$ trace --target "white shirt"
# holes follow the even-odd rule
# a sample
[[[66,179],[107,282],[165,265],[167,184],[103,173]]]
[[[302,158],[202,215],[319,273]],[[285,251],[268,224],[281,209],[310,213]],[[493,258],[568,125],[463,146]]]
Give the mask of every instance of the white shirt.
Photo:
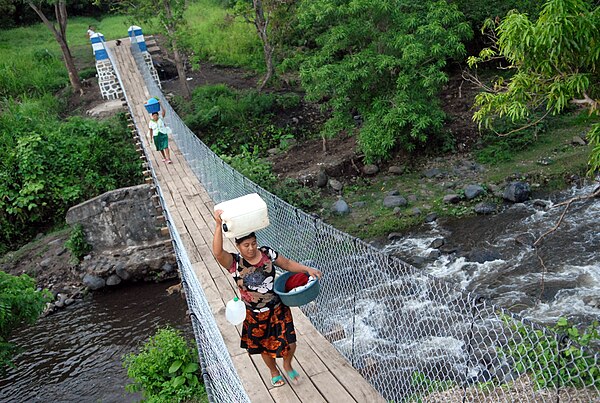
[[[159,117],[157,121],[151,120],[150,119],[149,127],[152,131],[153,136],[157,136],[159,132],[163,133],[167,133],[166,125],[161,117]]]

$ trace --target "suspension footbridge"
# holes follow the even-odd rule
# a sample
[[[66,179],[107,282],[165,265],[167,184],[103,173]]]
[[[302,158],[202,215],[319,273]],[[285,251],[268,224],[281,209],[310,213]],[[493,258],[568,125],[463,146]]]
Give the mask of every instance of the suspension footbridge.
[[[274,388],[270,385],[269,372],[259,356],[251,356],[239,347],[240,327],[234,327],[225,320],[225,303],[234,297],[234,285],[229,274],[216,261],[211,252],[214,224],[212,213],[214,202],[192,170],[176,142],[170,142],[173,165],[162,162],[159,152],[151,152],[149,140],[146,135],[149,117],[143,105],[147,99],[158,94],[147,88],[129,46],[115,46],[115,42],[106,42],[107,47],[112,50],[114,66],[118,72],[127,103],[144,145],[154,176],[156,185],[159,186],[164,209],[168,211],[171,230],[177,232],[181,245],[187,255],[192,270],[186,274],[188,283],[193,275],[204,293],[219,332],[210,337],[221,337],[228,351],[236,373],[243,388],[239,393],[241,402],[245,391],[252,402],[371,402],[384,401],[374,389],[316,329],[299,309],[295,308],[293,314],[297,332],[299,336],[295,365],[303,380],[297,385],[287,382],[284,387]],[[192,295],[196,290],[188,284],[186,291]],[[171,110],[165,120],[171,122]],[[236,250],[231,242],[228,250]]]
[[[600,402],[600,354],[595,346],[582,346],[569,336],[532,324],[470,292],[426,274],[360,240],[338,230],[276,197],[234,170],[202,143],[166,102],[139,27],[131,27],[128,44],[92,38],[100,79],[109,82],[105,87],[107,96],[123,96],[132,119],[132,128],[147,165],[175,251],[197,344],[204,382],[211,402],[380,402],[384,401],[465,402]],[[271,225],[257,234],[259,243],[270,246],[295,260],[318,267],[324,274],[318,299],[292,312],[299,338],[294,364],[303,379],[299,385],[290,384],[277,388],[271,386],[268,372],[260,357],[250,356],[239,347],[240,327],[236,328],[225,321],[225,303],[235,295],[235,286],[227,272],[218,265],[211,252],[214,224],[212,209],[215,203],[256,192],[267,202]],[[159,96],[173,134],[170,144],[173,164],[165,164],[147,139],[148,117],[143,105],[150,96]],[[225,249],[235,250],[230,242]]]

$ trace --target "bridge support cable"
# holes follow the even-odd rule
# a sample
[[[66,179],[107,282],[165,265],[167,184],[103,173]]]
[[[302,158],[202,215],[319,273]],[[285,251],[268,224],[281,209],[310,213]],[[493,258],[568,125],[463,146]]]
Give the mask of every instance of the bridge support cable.
[[[319,268],[325,274],[319,298],[301,309],[311,322],[382,396],[389,401],[556,401],[560,389],[561,397],[573,401],[600,401],[599,384],[587,375],[598,369],[599,353],[589,347],[568,345],[580,352],[578,358],[555,360],[555,332],[534,325],[503,309],[494,306],[455,285],[432,276],[351,236],[292,206],[242,176],[213,153],[185,124],[175,113],[150,75],[133,43],[132,50],[150,93],[159,96],[173,130],[173,138],[194,173],[215,203],[256,192],[264,199],[269,208],[271,225],[258,233],[259,244],[269,245],[294,259]],[[186,262],[185,249],[177,247],[183,275],[192,296],[188,302],[199,323],[195,328],[198,345],[206,360],[207,377],[217,401],[246,401],[230,397],[236,377],[227,350],[211,338],[219,334],[202,289]],[[548,371],[550,380],[561,374],[560,381],[542,382]],[[540,347],[539,358],[530,352]],[[552,355],[552,360],[543,359],[545,353]]]

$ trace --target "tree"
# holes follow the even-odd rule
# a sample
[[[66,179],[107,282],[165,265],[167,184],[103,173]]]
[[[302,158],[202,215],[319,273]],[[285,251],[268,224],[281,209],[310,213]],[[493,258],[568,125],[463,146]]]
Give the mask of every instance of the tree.
[[[305,0],[299,5],[298,18],[303,31],[315,32],[315,50],[301,61],[300,76],[309,100],[320,101],[333,115],[325,125],[324,138],[345,131],[359,130],[358,143],[367,163],[389,158],[393,149],[400,146],[410,151],[425,143],[430,135],[441,128],[445,116],[439,105],[438,93],[448,78],[444,70],[449,58],[463,58],[466,52],[462,42],[473,34],[462,13],[445,1],[425,0],[418,2],[410,0]]]
[[[24,0],[35,12],[41,19],[46,26],[53,34],[61,49],[63,56],[64,62],[68,72],[69,79],[74,91],[83,95],[83,88],[69,48],[67,42],[66,34],[67,24],[67,17],[66,0],[39,0],[35,2],[32,0]],[[47,18],[42,9],[44,5],[53,5],[56,22],[52,22]]]
[[[259,85],[258,89],[260,92],[272,77],[274,72],[274,65],[273,60],[274,46],[271,40],[269,29],[273,12],[280,3],[285,4],[287,0],[252,0],[252,7],[247,0],[241,0],[236,3],[235,7],[236,13],[242,16],[246,22],[250,23],[254,26],[263,45],[263,53],[266,69],[266,73]]]
[[[506,61],[508,66],[502,67],[515,73],[508,79],[499,79],[490,87],[476,97],[475,105],[478,109],[473,118],[482,126],[493,130],[495,119],[505,117],[525,128],[537,123],[550,114],[560,114],[571,104],[586,108],[590,114],[598,114],[600,89],[600,7],[593,8],[592,2],[584,0],[549,0],[544,5],[537,21],[531,21],[527,15],[516,12],[509,13],[496,27],[491,20],[487,23],[493,43],[491,47],[482,50],[478,56],[469,58],[468,63],[472,67],[481,62],[496,60]],[[589,162],[590,176],[600,169],[600,124],[594,124],[587,136],[592,146]],[[544,115],[537,120],[532,118],[535,112],[540,112]]]
[[[113,3],[117,9],[127,15],[131,16],[132,21],[136,23],[140,22],[153,24],[157,21],[161,33],[165,35],[168,41],[168,46],[173,52],[180,85],[183,95],[186,99],[190,99],[190,91],[188,86],[184,60],[185,54],[185,49],[180,45],[179,37],[186,24],[184,13],[187,7],[187,0],[124,0]]]

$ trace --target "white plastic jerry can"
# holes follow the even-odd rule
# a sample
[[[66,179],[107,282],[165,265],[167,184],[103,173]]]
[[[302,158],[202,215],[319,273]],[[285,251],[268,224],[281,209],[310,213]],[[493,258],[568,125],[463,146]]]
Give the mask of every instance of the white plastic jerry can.
[[[214,206],[214,210],[223,210],[221,217],[223,224],[223,232],[226,238],[239,238],[266,227],[269,225],[269,220],[267,206],[264,200],[256,193],[253,193],[247,195],[226,201],[218,204]]]
[[[229,301],[226,305],[226,311],[225,313],[227,321],[234,325],[238,325],[242,323],[245,319],[246,315],[246,308],[245,303],[235,296],[233,299]]]

